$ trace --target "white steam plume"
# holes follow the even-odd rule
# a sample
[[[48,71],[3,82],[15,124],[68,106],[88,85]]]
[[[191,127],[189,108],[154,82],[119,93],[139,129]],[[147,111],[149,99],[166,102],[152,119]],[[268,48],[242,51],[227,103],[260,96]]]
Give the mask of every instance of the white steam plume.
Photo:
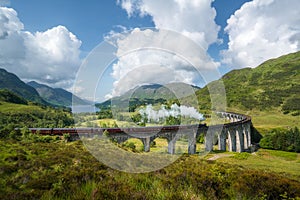
[[[184,116],[196,119],[201,121],[205,120],[204,116],[200,113],[193,107],[188,107],[183,105],[179,106],[176,104],[171,105],[171,108],[167,110],[165,105],[162,105],[160,110],[154,110],[152,105],[150,104],[143,109],[140,109],[139,112],[140,113],[142,117],[147,117],[149,123],[152,120],[157,122],[171,116],[174,117]]]

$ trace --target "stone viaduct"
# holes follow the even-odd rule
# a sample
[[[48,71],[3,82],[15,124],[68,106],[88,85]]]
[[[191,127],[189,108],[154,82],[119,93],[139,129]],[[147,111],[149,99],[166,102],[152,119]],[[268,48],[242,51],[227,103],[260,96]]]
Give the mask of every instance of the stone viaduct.
[[[65,129],[30,129],[33,133],[37,131],[41,134],[61,135],[66,133],[70,134],[72,140],[79,139],[79,136],[87,138],[101,137],[105,136],[119,143],[121,143],[131,138],[137,138],[141,140],[144,146],[144,152],[150,152],[150,143],[159,137],[167,139],[168,143],[168,153],[173,154],[175,153],[176,141],[181,138],[187,139],[188,143],[188,154],[196,154],[196,142],[200,135],[204,135],[205,151],[212,151],[215,144],[218,144],[218,149],[223,151],[240,152],[248,150],[251,146],[251,118],[248,116],[235,113],[223,112],[218,112],[217,114],[231,122],[225,124],[206,126],[206,124],[192,125],[182,125],[154,127],[142,127],[120,128],[87,128]],[[105,130],[107,134],[104,134]]]

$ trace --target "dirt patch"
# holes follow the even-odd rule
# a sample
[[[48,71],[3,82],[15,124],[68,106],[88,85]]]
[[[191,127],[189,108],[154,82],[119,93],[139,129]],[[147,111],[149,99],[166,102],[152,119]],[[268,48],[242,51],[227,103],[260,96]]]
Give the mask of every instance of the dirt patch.
[[[226,157],[230,157],[233,155],[231,154],[217,154],[212,157],[207,159],[208,160],[216,160],[220,158]]]

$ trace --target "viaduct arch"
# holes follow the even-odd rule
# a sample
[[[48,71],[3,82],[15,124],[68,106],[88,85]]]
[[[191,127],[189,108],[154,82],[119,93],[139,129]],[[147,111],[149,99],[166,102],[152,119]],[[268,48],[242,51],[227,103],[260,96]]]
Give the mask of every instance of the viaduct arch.
[[[218,143],[218,149],[226,152],[228,144],[228,151],[235,152],[242,152],[248,150],[251,146],[251,117],[241,114],[226,112],[217,112],[217,114],[231,122],[218,125],[206,126],[206,124],[190,125],[181,125],[157,127],[142,127],[120,128],[62,128],[64,129],[56,128],[52,129],[38,128],[32,128],[29,130],[33,133],[39,132],[40,134],[61,135],[68,133],[70,134],[72,140],[77,140],[81,138],[78,136],[83,136],[87,138],[93,138],[96,136],[104,137],[104,131],[108,132],[105,136],[119,143],[121,143],[131,138],[137,138],[141,140],[144,146],[144,152],[150,152],[150,143],[159,137],[167,139],[168,143],[168,153],[173,154],[175,153],[176,142],[179,138],[183,137],[187,138],[188,144],[188,154],[196,154],[196,142],[200,135],[204,134],[205,151],[212,151],[214,144]]]

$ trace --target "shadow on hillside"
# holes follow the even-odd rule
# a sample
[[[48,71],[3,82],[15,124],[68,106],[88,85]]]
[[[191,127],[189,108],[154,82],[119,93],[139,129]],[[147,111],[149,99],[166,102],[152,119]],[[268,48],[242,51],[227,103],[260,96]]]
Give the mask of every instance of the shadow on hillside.
[[[252,124],[251,127],[251,143],[254,144],[258,149],[259,147],[259,143],[263,136],[262,135]]]

